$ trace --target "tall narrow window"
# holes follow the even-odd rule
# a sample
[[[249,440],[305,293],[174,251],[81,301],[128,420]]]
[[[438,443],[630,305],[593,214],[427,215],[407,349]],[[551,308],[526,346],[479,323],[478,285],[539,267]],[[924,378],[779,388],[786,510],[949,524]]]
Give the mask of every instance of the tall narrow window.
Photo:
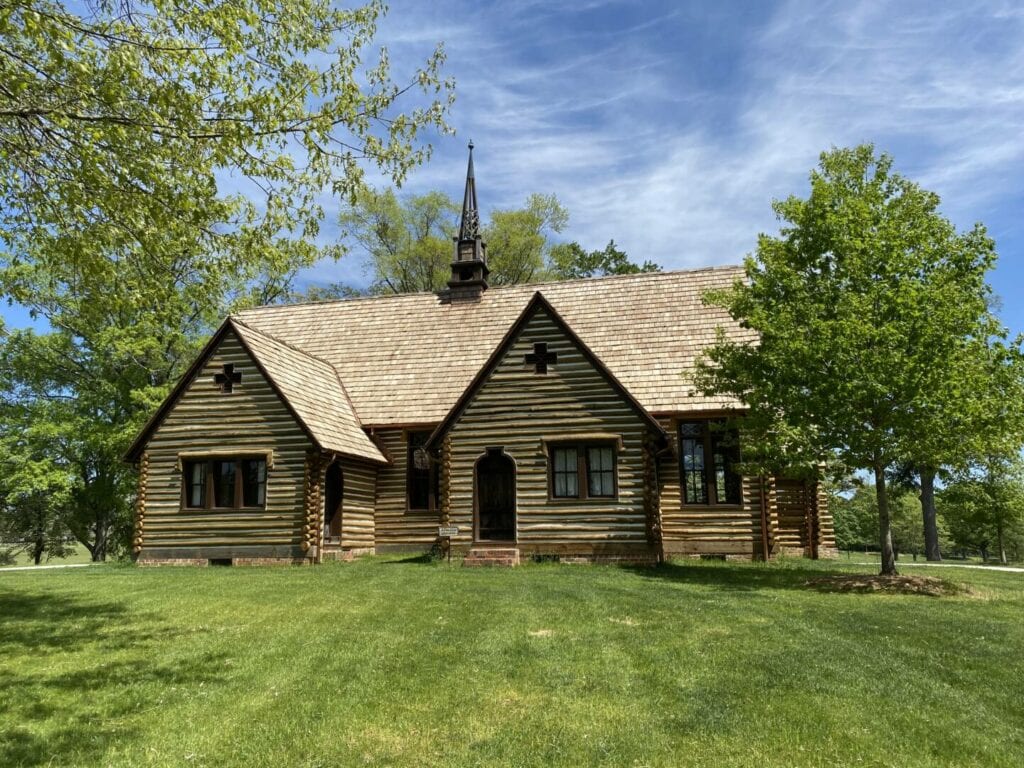
[[[191,508],[201,508],[205,506],[206,500],[206,462],[198,461],[191,461],[184,464],[185,493],[185,506]]]
[[[242,506],[249,507],[261,507],[265,505],[266,495],[266,461],[262,459],[242,459],[241,464],[242,498]]]
[[[578,455],[576,447],[556,447],[553,451],[553,495],[557,498],[575,498],[579,496],[578,467]]]
[[[733,430],[712,431],[711,438],[712,453],[714,461],[716,502],[720,504],[738,505],[742,503],[741,475],[733,469],[739,462],[739,447],[737,433]]]
[[[430,431],[408,432],[407,463],[407,499],[408,509],[414,511],[431,511],[436,508],[439,476],[436,463],[432,461],[423,447],[430,435]]]
[[[235,508],[236,461],[232,460],[216,460],[211,463],[211,473],[213,485],[213,507]]]
[[[614,449],[610,446],[588,447],[587,457],[588,495],[592,497],[609,497],[614,496]]]
[[[681,423],[679,428],[681,481],[684,503],[696,505],[742,505],[742,487],[741,476],[735,468],[740,459],[738,432],[733,429],[726,429],[722,421],[696,421]]]
[[[705,472],[704,447],[704,422],[693,422],[680,424],[680,444],[682,481],[686,502],[693,504],[706,504],[708,500]]]

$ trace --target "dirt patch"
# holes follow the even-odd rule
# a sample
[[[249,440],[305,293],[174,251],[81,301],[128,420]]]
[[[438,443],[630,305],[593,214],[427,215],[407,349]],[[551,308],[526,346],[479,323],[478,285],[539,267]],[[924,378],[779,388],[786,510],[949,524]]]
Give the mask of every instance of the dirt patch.
[[[548,629],[539,629],[537,630],[528,631],[528,635],[535,638],[542,637],[550,637],[554,635],[554,630]]]
[[[952,583],[936,577],[903,575],[890,576],[874,575],[837,575],[808,580],[805,585],[823,592],[909,594],[939,597],[970,595],[972,590],[965,585]]]

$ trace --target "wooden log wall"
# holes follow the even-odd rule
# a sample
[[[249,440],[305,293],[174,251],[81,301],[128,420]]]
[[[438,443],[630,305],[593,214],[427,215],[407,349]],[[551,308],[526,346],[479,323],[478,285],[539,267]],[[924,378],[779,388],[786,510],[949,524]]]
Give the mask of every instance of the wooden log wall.
[[[373,551],[375,544],[375,515],[377,467],[366,463],[344,459],[341,462],[343,481],[342,521],[341,532],[341,549],[346,550]]]
[[[500,446],[516,463],[517,542],[521,551],[587,555],[637,552],[650,555],[644,487],[644,441],[648,427],[544,311],[539,311],[527,322],[500,362],[450,430],[450,521],[461,529],[456,545],[469,546],[473,535],[474,465],[487,448]],[[583,440],[589,435],[607,435],[622,439],[617,458],[618,498],[585,500],[549,500],[549,461],[542,438]],[[539,374],[523,360],[539,341],[558,357],[545,374]]]
[[[140,558],[208,558],[242,556],[298,556],[304,539],[304,476],[307,451],[311,449],[311,442],[259,371],[234,334],[228,333],[151,437],[146,449],[148,460],[146,482],[140,493],[144,523]],[[245,454],[272,453],[273,463],[267,472],[266,507],[261,510],[208,510],[183,508],[179,454],[205,452]],[[232,363],[243,378],[230,394],[222,393],[213,379],[225,363]]]
[[[147,486],[149,475],[149,452],[143,452],[139,464],[138,488],[133,531],[132,553],[136,558],[141,553],[144,542],[144,529]]]
[[[776,531],[775,544],[777,552],[803,555],[816,558],[836,555],[836,548],[833,521],[828,505],[827,493],[823,484],[811,481],[778,478],[775,482],[776,514]]]
[[[378,443],[392,460],[392,464],[379,467],[377,478],[375,534],[376,548],[381,551],[396,550],[428,550],[436,542],[440,511],[411,511],[407,509],[406,483],[407,449],[406,431],[401,428],[382,429],[373,431]],[[425,425],[415,430],[430,431],[435,425]]]
[[[809,542],[809,511],[811,507],[811,500],[806,483],[802,480],[786,479],[777,479],[775,485],[776,507],[776,519],[774,544],[777,552],[795,554],[811,554]]]
[[[324,538],[324,514],[323,481],[327,462],[318,451],[309,451],[306,457],[304,477],[304,539],[301,545],[302,550],[310,559],[317,561],[321,560]]]
[[[761,483],[758,477],[744,477],[742,481],[742,505],[726,507],[683,505],[680,477],[678,435],[678,422],[684,417],[664,417],[660,422],[670,437],[671,450],[662,453],[658,467],[661,518],[664,552],[669,555],[732,555],[762,558],[761,505]]]

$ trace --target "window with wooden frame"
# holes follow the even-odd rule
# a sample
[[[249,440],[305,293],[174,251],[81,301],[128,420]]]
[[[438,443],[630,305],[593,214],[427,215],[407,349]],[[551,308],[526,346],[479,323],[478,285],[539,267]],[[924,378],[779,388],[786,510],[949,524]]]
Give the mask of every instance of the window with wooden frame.
[[[683,502],[688,505],[712,506],[719,505],[738,506],[742,504],[742,478],[736,467],[740,459],[738,430],[725,428],[725,421],[702,420],[681,422],[679,426],[680,472]]]
[[[208,459],[198,458],[183,461],[183,507],[191,509],[264,509],[266,504],[267,462],[265,457],[217,457]]]
[[[550,483],[550,496],[554,499],[588,499],[595,498],[608,499],[617,497],[616,448],[612,442],[562,443],[551,445],[549,449]]]
[[[432,432],[426,431],[407,431],[407,507],[408,511],[427,512],[436,512],[439,494],[439,475],[437,463],[431,460],[424,447]]]

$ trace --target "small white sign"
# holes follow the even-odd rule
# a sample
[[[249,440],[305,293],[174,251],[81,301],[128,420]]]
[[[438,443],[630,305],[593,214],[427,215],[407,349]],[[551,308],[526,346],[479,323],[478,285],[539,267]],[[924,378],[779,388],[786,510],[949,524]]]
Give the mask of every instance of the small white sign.
[[[456,536],[459,532],[459,528],[456,526],[438,526],[438,537],[451,537]]]

